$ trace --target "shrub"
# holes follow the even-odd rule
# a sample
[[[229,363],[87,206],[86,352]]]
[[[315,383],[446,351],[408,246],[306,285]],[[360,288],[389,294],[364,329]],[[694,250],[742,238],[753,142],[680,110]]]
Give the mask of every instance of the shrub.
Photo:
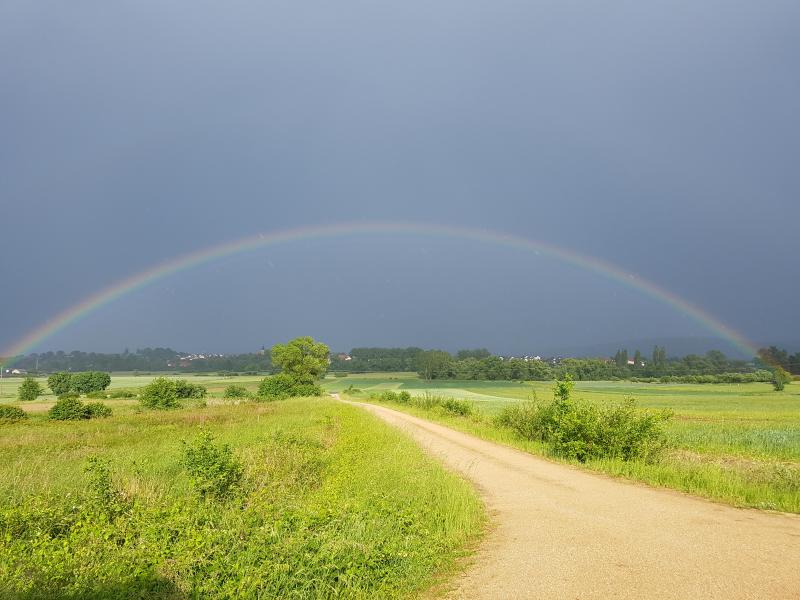
[[[243,473],[242,465],[233,455],[229,445],[215,445],[213,434],[204,429],[192,444],[183,441],[184,449],[183,464],[190,476],[193,488],[204,499],[209,498],[224,499],[233,496],[238,489]]]
[[[230,385],[225,388],[223,396],[225,398],[243,398],[248,396],[247,390],[244,386],[240,385]]]
[[[115,488],[107,462],[95,457],[89,457],[84,470],[88,480],[87,486],[88,506],[96,514],[101,514],[111,521],[124,512],[130,507],[123,494]]]
[[[442,402],[441,406],[445,411],[454,415],[467,417],[472,414],[472,406],[467,401],[448,398]]]
[[[409,404],[411,401],[411,396],[409,392],[404,390],[397,395],[397,402],[401,403],[402,404]]]
[[[427,392],[422,396],[417,396],[412,399],[411,403],[413,405],[426,410],[430,410],[442,405],[446,401],[444,397],[436,395]]]
[[[111,416],[113,410],[102,402],[92,402],[85,405],[85,409],[88,415],[88,418],[101,418]]]
[[[178,397],[175,382],[163,377],[159,377],[143,388],[139,399],[142,406],[155,409],[169,409],[179,407]]]
[[[110,392],[109,398],[113,399],[128,398],[132,398],[137,397],[135,393],[129,390],[115,390]]]
[[[50,388],[55,395],[59,396],[70,391],[71,387],[71,374],[67,372],[59,372],[53,374],[48,377],[47,382],[48,387]]]
[[[508,407],[497,418],[497,424],[511,429],[525,439],[542,441],[549,445],[554,454],[583,462],[593,458],[618,458],[624,460],[642,459],[648,461],[655,460],[666,445],[666,436],[662,425],[670,416],[668,412],[652,413],[637,410],[633,398],[627,398],[622,404],[603,409],[589,403],[576,401],[571,398],[572,379],[556,382],[554,389],[554,399],[549,403],[542,403],[536,400]]]
[[[184,399],[201,399],[206,397],[207,393],[207,388],[199,384],[194,384],[182,379],[174,381],[177,398]]]
[[[88,398],[95,399],[105,399],[109,397],[109,395],[104,391],[93,391],[86,394],[87,399]]]
[[[32,377],[26,377],[18,389],[18,399],[24,401],[30,401],[34,400],[43,393],[43,391],[39,383]]]
[[[267,400],[275,400],[284,399],[290,397],[305,397],[318,396],[322,395],[322,390],[318,385],[311,383],[302,383],[295,380],[292,376],[285,373],[280,373],[271,377],[264,378],[259,385],[258,394],[259,397]]]
[[[27,413],[18,407],[6,405],[0,405],[0,423],[7,422],[15,422],[27,418]]]
[[[791,375],[781,367],[777,367],[772,374],[772,378],[771,382],[775,391],[782,391],[787,383],[791,383],[792,379]]]
[[[49,418],[53,420],[78,420],[89,419],[90,415],[86,407],[78,398],[70,397],[65,397],[58,400],[48,411]]]
[[[79,393],[73,392],[65,392],[67,393],[60,394],[58,397],[59,400],[66,399],[76,399],[80,397]]]
[[[86,394],[91,392],[104,390],[110,385],[111,379],[108,373],[97,371],[86,371],[72,374],[70,388],[73,391]]]

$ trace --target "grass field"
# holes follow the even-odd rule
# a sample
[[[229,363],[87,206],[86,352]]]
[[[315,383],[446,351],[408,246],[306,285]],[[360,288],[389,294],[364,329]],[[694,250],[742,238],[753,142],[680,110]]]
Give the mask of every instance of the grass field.
[[[667,426],[672,448],[659,464],[615,461],[589,462],[587,467],[608,473],[690,492],[736,505],[800,512],[800,384],[788,385],[784,392],[774,392],[770,384],[652,384],[621,382],[576,382],[575,395],[601,404],[618,401],[632,395],[642,408],[674,410],[674,417]],[[326,380],[326,387],[333,391],[344,391],[350,386],[364,391],[359,397],[386,389],[407,390],[413,395],[432,393],[471,401],[479,412],[479,418],[465,419],[427,411],[424,415],[477,435],[543,454],[548,451],[540,445],[517,439],[509,432],[494,427],[490,419],[505,406],[535,396],[546,400],[552,396],[551,382],[423,381],[412,374],[367,374]]]
[[[207,407],[162,412],[141,410],[131,400],[106,400],[115,412],[110,418],[75,422],[51,422],[38,413],[24,421],[0,426],[0,597],[31,598],[344,597],[349,598],[404,597],[424,589],[436,581],[481,531],[482,507],[472,487],[427,457],[410,439],[357,408],[321,398],[262,403],[244,402],[237,405],[212,400]],[[234,498],[205,500],[196,493],[183,462],[183,442],[195,440],[203,428],[231,447],[245,474]],[[91,456],[107,462],[112,485],[91,484],[85,469]],[[115,377],[113,387],[141,386],[148,379]],[[38,402],[13,404],[41,411],[53,402],[46,398]],[[215,391],[230,380],[196,377]],[[257,379],[232,378],[254,388]]]

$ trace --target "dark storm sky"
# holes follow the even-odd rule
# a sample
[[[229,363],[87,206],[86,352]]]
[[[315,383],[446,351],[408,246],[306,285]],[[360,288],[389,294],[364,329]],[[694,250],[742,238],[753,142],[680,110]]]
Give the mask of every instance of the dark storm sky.
[[[0,4],[0,348],[7,348],[44,320],[106,286],[170,257],[263,231],[355,220],[400,220],[481,227],[543,240],[610,261],[689,300],[758,342],[800,339],[797,314],[800,268],[800,2],[791,1],[547,2],[484,1],[398,2],[39,2],[7,0]],[[707,329],[669,307],[598,275],[543,256],[474,242],[400,235],[305,241],[238,255],[170,277],[108,305],[34,349],[116,350],[158,345],[190,350],[247,351],[304,333],[319,337],[338,350],[358,345],[486,346],[498,352],[518,352],[642,337],[712,335]]]

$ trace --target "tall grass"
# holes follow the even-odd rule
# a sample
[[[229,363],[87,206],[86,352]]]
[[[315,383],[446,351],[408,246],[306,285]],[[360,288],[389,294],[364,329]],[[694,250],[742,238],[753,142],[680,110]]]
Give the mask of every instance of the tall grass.
[[[103,420],[59,423],[33,419],[1,427],[0,504],[0,597],[43,598],[172,598],[176,597],[389,598],[404,596],[429,586],[480,530],[483,509],[471,487],[423,454],[410,439],[358,409],[323,399],[298,399],[263,405],[249,403],[192,410],[119,414]],[[226,494],[197,494],[198,464],[214,463],[221,456],[243,468],[235,486]],[[97,498],[115,498],[114,511],[97,510]],[[187,454],[184,439],[195,452]]]

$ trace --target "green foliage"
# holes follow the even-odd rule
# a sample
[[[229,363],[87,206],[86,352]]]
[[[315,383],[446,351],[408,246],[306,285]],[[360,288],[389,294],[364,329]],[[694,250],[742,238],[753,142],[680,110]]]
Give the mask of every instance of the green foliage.
[[[297,382],[291,375],[284,373],[265,378],[260,382],[257,395],[259,398],[267,400],[279,400],[291,397],[310,397],[321,396],[323,392],[321,387],[313,383],[305,383]]]
[[[108,397],[112,399],[133,398],[137,395],[133,391],[120,389],[121,390],[114,390],[110,392]]]
[[[290,377],[298,384],[313,384],[318,380],[323,377],[328,367],[329,348],[325,344],[316,342],[310,336],[296,338],[285,344],[277,344],[272,347],[271,354],[272,364],[281,368],[281,373]]]
[[[452,398],[448,398],[443,401],[441,405],[443,410],[454,415],[465,417],[472,415],[472,407],[469,402]]]
[[[48,414],[49,418],[53,420],[78,420],[89,419],[90,415],[86,407],[78,398],[72,397],[65,397],[57,400],[57,402],[49,409]]]
[[[78,393],[74,392],[66,392],[58,396],[58,400],[73,399],[77,399],[81,396]]]
[[[171,409],[180,407],[175,381],[163,377],[159,377],[143,388],[139,399],[142,406],[146,408],[159,409]]]
[[[667,442],[663,425],[672,415],[667,412],[654,413],[637,410],[635,400],[627,398],[619,405],[601,409],[594,404],[575,400],[570,396],[574,385],[570,377],[555,383],[553,402],[542,403],[535,399],[528,402],[508,407],[499,414],[497,424],[510,428],[524,439],[545,442],[556,455],[582,462],[596,458],[616,458],[625,461],[640,459],[646,461],[656,461]]]
[[[226,387],[224,391],[223,398],[244,398],[248,396],[247,390],[244,386],[240,385],[233,384]]]
[[[18,399],[24,401],[30,401],[34,400],[43,393],[43,391],[39,383],[32,377],[26,377],[18,389]]]
[[[787,383],[790,383],[792,380],[791,374],[789,373],[781,367],[776,367],[773,373],[772,380],[772,384],[775,391],[782,391]]]
[[[4,404],[0,404],[0,423],[9,422],[15,422],[27,418],[27,413],[23,410],[17,407]]]
[[[108,417],[112,415],[112,409],[103,403],[101,402],[90,402],[85,405],[85,409],[89,418],[99,418]]]
[[[408,391],[403,390],[398,393],[396,401],[402,404],[410,404],[412,397]]]
[[[47,382],[48,386],[56,396],[59,396],[70,391],[71,387],[71,374],[67,372],[60,372],[52,374],[48,377]]]
[[[207,388],[203,385],[191,383],[183,379],[174,380],[175,390],[178,399],[202,399],[206,397],[207,393]]]
[[[106,399],[110,396],[107,392],[103,391],[93,391],[86,394],[86,397],[92,399]]]
[[[204,499],[216,499],[221,500],[231,498],[238,492],[243,473],[243,468],[241,464],[234,456],[229,446],[215,444],[215,440],[210,431],[204,429],[194,441],[190,444],[184,441],[183,455],[183,464],[189,474],[194,490]]]
[[[87,500],[86,507],[94,513],[102,516],[111,521],[131,507],[125,499],[124,495],[114,486],[108,462],[92,455],[87,461],[84,471],[87,478]]]
[[[110,385],[111,379],[109,374],[101,371],[87,371],[85,372],[73,373],[70,378],[70,390],[83,394],[104,390]]]

